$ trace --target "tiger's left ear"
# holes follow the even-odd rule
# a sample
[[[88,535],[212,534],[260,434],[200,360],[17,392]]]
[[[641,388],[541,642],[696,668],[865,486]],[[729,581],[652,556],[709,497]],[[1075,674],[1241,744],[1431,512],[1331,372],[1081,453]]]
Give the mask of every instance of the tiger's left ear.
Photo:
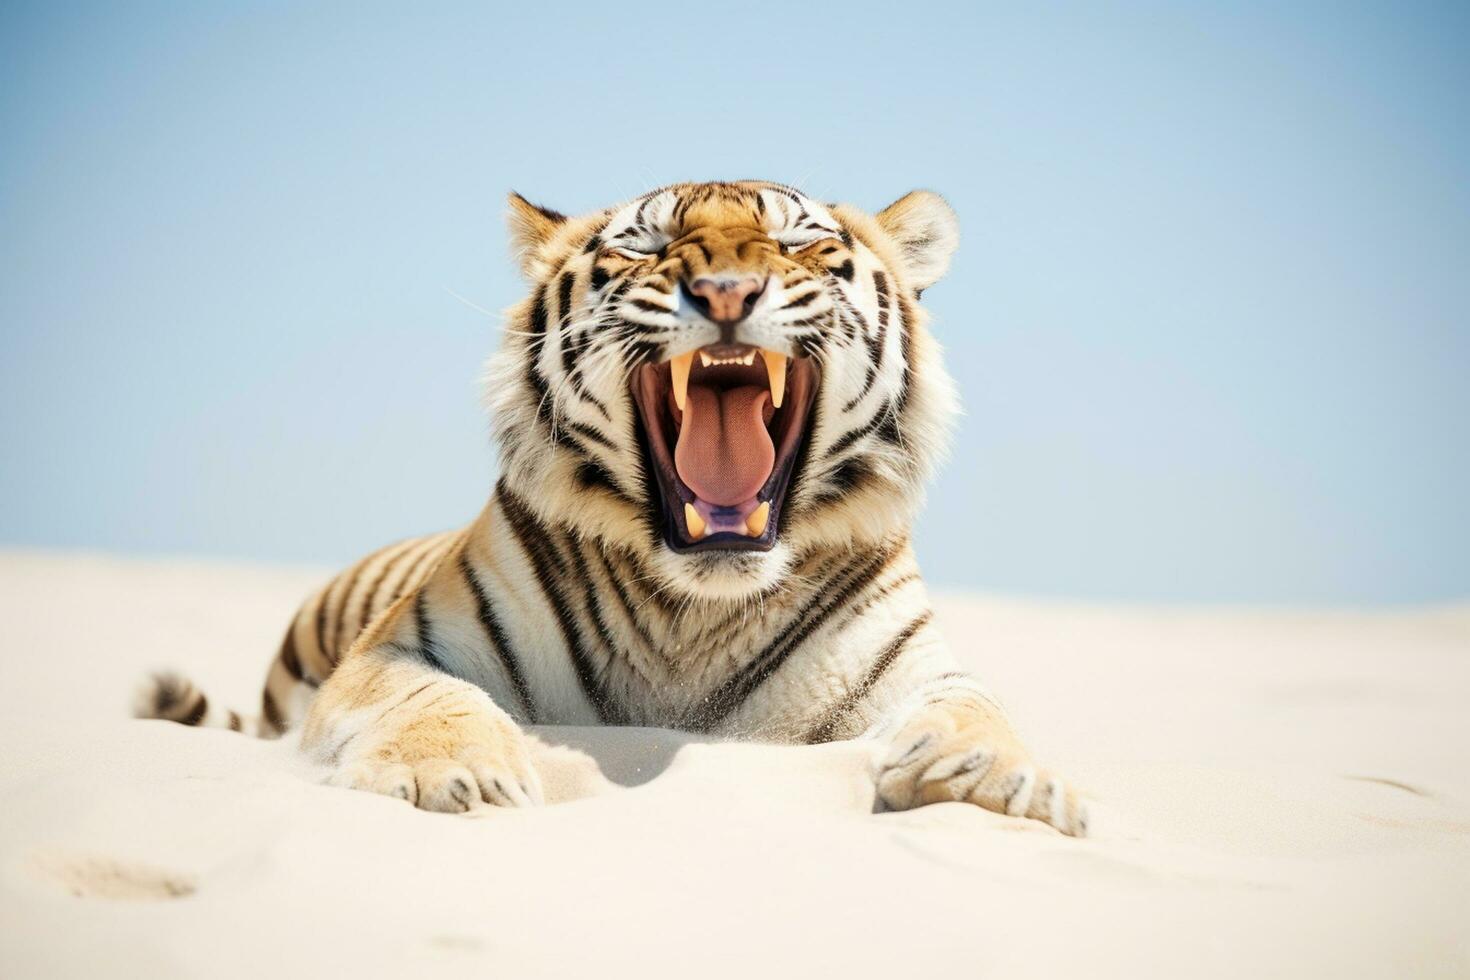
[[[541,249],[568,218],[559,212],[533,204],[513,190],[508,196],[507,220],[512,250],[516,257],[524,274],[534,279],[539,276],[538,267],[541,261]]]
[[[876,215],[879,225],[893,238],[900,249],[908,280],[915,290],[923,291],[937,282],[949,268],[951,258],[959,242],[958,220],[953,210],[940,195],[925,190],[916,190],[899,199]]]

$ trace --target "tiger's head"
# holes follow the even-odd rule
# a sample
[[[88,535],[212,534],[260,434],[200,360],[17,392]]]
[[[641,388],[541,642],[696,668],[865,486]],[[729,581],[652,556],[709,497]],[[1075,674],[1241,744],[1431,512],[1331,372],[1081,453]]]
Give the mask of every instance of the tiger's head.
[[[513,245],[533,286],[530,297],[510,310],[504,341],[488,367],[488,390],[504,483],[544,520],[638,555],[664,588],[693,598],[742,599],[780,586],[797,558],[818,549],[856,552],[907,534],[928,478],[943,452],[955,406],[953,387],[919,305],[919,295],[945,273],[959,236],[953,210],[936,194],[916,190],[873,216],[844,205],[823,205],[782,184],[752,182],[677,184],[592,215],[572,219],[511,194],[509,220]]]

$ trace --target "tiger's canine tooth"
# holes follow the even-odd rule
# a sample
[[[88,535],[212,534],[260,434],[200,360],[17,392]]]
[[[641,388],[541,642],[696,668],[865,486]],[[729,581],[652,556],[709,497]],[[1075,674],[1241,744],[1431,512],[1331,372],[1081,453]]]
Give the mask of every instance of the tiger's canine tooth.
[[[681,412],[685,410],[689,377],[693,358],[693,351],[674,357],[670,362],[674,396],[676,404]]]
[[[787,371],[787,364],[788,358],[784,355],[765,349],[761,349],[761,355],[767,370],[772,404],[774,408],[780,408],[783,400]]]
[[[684,506],[684,515],[690,535],[694,540],[702,539],[706,532],[706,524],[692,504],[686,502]]]
[[[749,536],[758,537],[763,534],[769,519],[770,506],[769,502],[763,502],[749,516],[746,521],[746,531]]]
[[[699,354],[702,367],[709,367],[713,363],[711,357],[707,353],[700,349]]]

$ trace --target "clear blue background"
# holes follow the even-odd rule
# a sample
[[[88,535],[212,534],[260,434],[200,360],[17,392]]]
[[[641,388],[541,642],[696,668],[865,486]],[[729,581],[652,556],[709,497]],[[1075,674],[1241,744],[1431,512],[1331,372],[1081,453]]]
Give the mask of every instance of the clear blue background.
[[[394,537],[458,524],[479,509],[494,474],[475,378],[499,331],[493,316],[522,292],[503,243],[503,194],[511,187],[560,210],[593,209],[675,179],[766,177],[875,209],[917,185],[947,194],[966,231],[951,277],[927,295],[968,411],[920,532],[920,556],[934,581],[1013,592],[1139,599],[1350,603],[1436,600],[1470,595],[1470,73],[1467,5],[943,4],[599,4],[251,5],[2,5],[0,30],[0,544],[320,561],[347,559]]]

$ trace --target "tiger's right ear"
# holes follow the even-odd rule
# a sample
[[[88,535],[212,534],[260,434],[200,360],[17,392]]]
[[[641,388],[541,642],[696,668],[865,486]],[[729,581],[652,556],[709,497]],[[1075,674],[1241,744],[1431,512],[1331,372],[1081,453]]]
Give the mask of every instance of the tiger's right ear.
[[[958,220],[949,204],[939,195],[930,191],[916,190],[904,196],[876,215],[877,221],[899,246],[907,277],[914,290],[921,291],[936,283],[949,268],[951,257],[959,242]]]
[[[518,261],[523,274],[533,279],[539,278],[543,272],[542,249],[567,218],[559,212],[533,204],[513,190],[508,196],[507,220],[512,250]]]

